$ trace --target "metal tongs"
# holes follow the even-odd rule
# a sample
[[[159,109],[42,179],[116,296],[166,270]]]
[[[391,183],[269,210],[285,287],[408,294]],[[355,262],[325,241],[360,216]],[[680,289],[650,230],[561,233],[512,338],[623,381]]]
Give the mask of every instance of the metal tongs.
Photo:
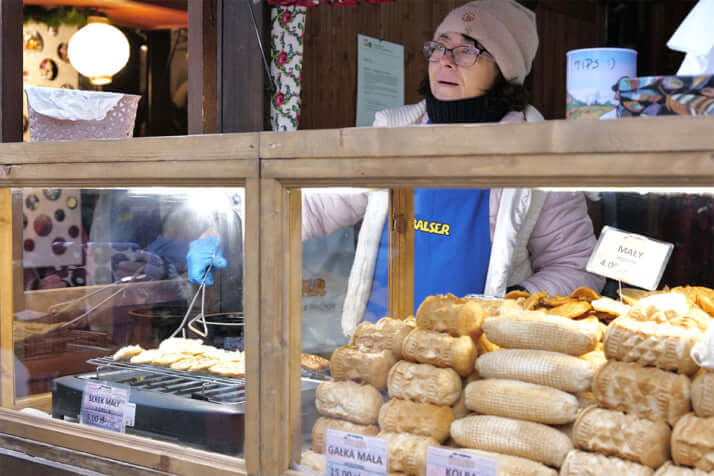
[[[93,306],[77,317],[60,325],[57,329],[68,327],[84,318],[108,302],[125,289],[122,285],[147,278],[143,272],[146,265],[142,265],[135,271],[133,275],[122,278],[115,282],[80,297],[52,305],[48,309],[48,313],[60,313],[85,300],[92,296],[110,289],[117,287],[119,288],[101,301]]]
[[[212,256],[209,264],[205,271],[201,282],[196,293],[193,297],[183,318],[179,326],[170,336],[172,338],[176,336],[180,331],[182,337],[186,337],[185,325],[192,331],[204,338],[208,335],[208,330],[205,318],[205,299],[206,281],[213,267],[215,258],[221,247],[217,247]],[[200,293],[201,297],[201,310],[196,316],[189,321],[188,318]],[[198,319],[201,322],[203,329],[198,329],[193,326]]]

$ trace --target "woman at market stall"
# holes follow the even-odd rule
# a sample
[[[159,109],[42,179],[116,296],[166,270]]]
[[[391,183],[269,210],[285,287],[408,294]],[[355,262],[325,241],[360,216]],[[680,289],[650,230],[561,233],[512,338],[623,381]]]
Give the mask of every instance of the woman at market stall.
[[[595,243],[592,224],[587,214],[585,198],[581,193],[550,193],[529,189],[500,189],[414,189],[415,232],[414,281],[414,309],[429,295],[450,292],[459,296],[474,294],[502,295],[508,290],[546,291],[550,294],[570,294],[577,286],[588,286],[599,291],[605,280],[584,270]],[[475,0],[451,11],[437,28],[432,39],[424,43],[423,52],[428,64],[428,76],[420,88],[425,97],[420,103],[377,112],[374,127],[464,123],[508,123],[543,120],[541,114],[528,103],[523,83],[531,68],[538,46],[535,13],[512,0]],[[388,232],[386,222],[388,203],[386,191],[357,194],[312,193],[303,195],[303,239],[326,235],[363,219],[342,318],[343,330],[347,336],[362,319],[374,321],[387,314]],[[197,269],[206,269],[203,262]]]

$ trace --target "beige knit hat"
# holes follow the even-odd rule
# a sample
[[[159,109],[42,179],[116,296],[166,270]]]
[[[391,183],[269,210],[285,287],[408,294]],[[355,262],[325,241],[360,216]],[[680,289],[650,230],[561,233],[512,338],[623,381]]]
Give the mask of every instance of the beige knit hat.
[[[475,0],[451,11],[435,31],[434,41],[443,33],[454,32],[463,34],[478,40],[494,57],[505,79],[512,83],[522,84],[529,72],[536,53],[539,42],[534,12],[512,0]]]

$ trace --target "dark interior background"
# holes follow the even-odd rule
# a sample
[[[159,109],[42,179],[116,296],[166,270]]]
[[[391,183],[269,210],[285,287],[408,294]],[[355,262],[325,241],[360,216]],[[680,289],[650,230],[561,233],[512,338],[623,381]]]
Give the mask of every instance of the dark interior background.
[[[354,8],[322,6],[309,9],[307,16],[304,49],[302,108],[299,129],[351,127],[355,122],[357,33],[401,44],[405,46],[405,104],[421,101],[417,86],[426,73],[426,65],[420,53],[422,41],[430,38],[437,25],[450,10],[467,2],[463,0],[399,0],[378,6],[365,4]],[[674,75],[683,58],[682,54],[668,50],[666,42],[697,0],[519,0],[537,13],[540,47],[530,76],[527,81],[532,93],[532,104],[542,112],[546,119],[565,118],[566,76],[566,52],[573,49],[604,46],[633,48],[638,51],[638,75]]]

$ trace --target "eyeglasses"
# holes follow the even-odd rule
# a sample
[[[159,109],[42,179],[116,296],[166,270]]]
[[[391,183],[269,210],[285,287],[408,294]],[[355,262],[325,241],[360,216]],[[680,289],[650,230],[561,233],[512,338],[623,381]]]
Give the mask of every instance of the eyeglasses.
[[[451,53],[455,64],[465,67],[469,67],[476,63],[477,59],[482,56],[492,59],[494,58],[489,53],[483,49],[467,45],[457,46],[453,48],[448,48],[439,42],[431,41],[426,41],[423,46],[422,52],[426,60],[430,62],[437,62],[449,52]]]

